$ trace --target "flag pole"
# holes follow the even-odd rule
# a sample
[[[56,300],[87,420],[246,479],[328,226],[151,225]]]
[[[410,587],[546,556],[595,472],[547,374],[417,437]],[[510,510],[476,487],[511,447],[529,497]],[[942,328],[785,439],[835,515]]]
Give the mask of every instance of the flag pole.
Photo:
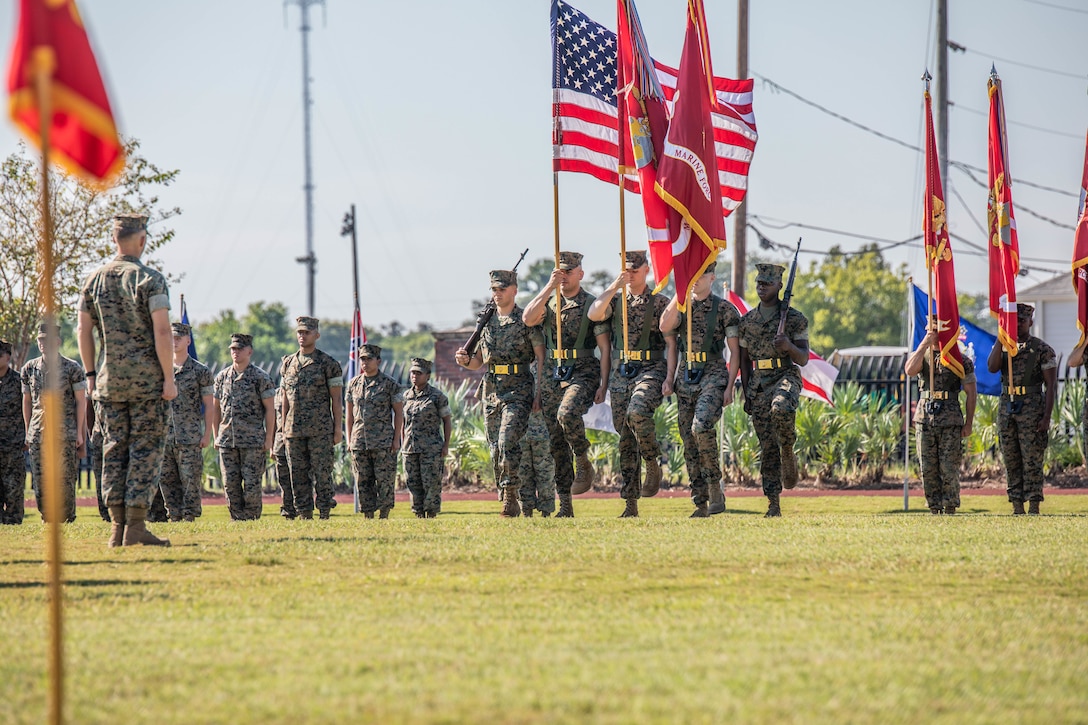
[[[626,270],[625,199],[624,178],[625,168],[623,164],[626,152],[624,128],[624,92],[622,88],[617,95],[617,114],[618,140],[620,147],[617,152],[617,177],[619,192],[619,224],[621,276]],[[621,299],[623,342],[621,356],[621,363],[627,364],[629,353],[627,287],[625,284],[620,291]],[[617,63],[620,63],[618,44],[617,46]]]
[[[931,260],[929,244],[923,244],[926,252],[927,288],[927,333],[934,329],[934,312],[936,304],[933,294],[934,280],[938,260],[935,254]],[[932,396],[934,388],[935,372],[937,357],[932,354],[932,345],[926,352],[930,359],[929,372],[929,390]],[[926,198],[923,205],[923,216],[930,202],[929,197],[934,187],[932,175],[935,170],[928,168],[929,164],[927,162],[927,176],[925,190]],[[927,122],[932,116],[929,102],[930,98],[929,91],[931,77],[927,68],[922,78],[924,83],[927,117]],[[923,218],[923,234],[929,234],[933,223],[933,219]]]
[[[359,292],[359,278],[358,271],[357,248],[356,210],[354,202],[350,207],[350,230],[352,242],[353,299],[354,304],[349,347],[349,359],[355,359],[357,367],[360,359],[358,342],[359,338],[355,336],[355,324],[358,319],[360,323],[360,336],[361,334],[361,314]],[[356,514],[360,513],[358,479],[353,474],[352,478],[353,486],[353,509]]]
[[[61,407],[59,357],[59,337],[57,324],[54,281],[53,232],[49,185],[50,127],[52,116],[50,70],[38,63],[35,74],[35,87],[38,103],[42,160],[42,184],[41,189],[42,233],[39,239],[39,253],[42,259],[42,274],[39,293],[44,303],[44,320],[46,331],[43,363],[46,373],[46,388],[43,398],[44,427],[42,465],[43,480],[39,485],[44,494],[47,520],[46,538],[49,585],[49,612],[50,632],[49,655],[50,686],[49,699],[49,722],[58,725],[63,722],[64,675],[63,650],[63,571],[61,526],[62,506],[61,502],[62,488],[60,462],[60,413]]]
[[[905,400],[904,421],[904,468],[903,491],[903,511],[908,513],[909,507],[910,450],[909,439],[911,412],[911,389],[909,377],[904,375]],[[912,341],[914,336],[915,315],[914,310],[913,277],[908,277],[907,292],[907,308],[909,316],[909,326],[908,341]]]
[[[554,255],[555,269],[560,269],[560,239],[559,216],[559,196],[558,167],[553,169],[553,217],[554,239]],[[558,360],[562,360],[563,341],[562,336],[562,292],[558,285],[555,292],[556,308],[555,313],[556,347],[555,354]],[[557,139],[558,144],[559,125],[558,115],[555,119]]]

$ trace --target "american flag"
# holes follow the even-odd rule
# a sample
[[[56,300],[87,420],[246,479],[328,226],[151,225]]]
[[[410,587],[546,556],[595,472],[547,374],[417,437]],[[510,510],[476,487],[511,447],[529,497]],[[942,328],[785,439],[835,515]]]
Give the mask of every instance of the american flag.
[[[352,322],[349,358],[347,369],[347,379],[350,380],[359,374],[360,370],[358,353],[361,346],[367,342],[366,333],[361,321],[361,312],[357,305],[354,311]]]
[[[553,0],[551,10],[551,29],[553,52],[553,166],[555,170],[587,173],[608,183],[617,183],[618,131],[616,89],[616,34],[564,2]],[[714,77],[714,84],[720,108],[712,114],[723,215],[728,216],[742,201],[746,192],[749,169],[757,137],[752,105],[753,81]],[[655,60],[654,66],[667,100],[667,110],[671,115],[678,71]],[[624,176],[626,189],[638,193],[640,189],[637,174],[627,172]]]

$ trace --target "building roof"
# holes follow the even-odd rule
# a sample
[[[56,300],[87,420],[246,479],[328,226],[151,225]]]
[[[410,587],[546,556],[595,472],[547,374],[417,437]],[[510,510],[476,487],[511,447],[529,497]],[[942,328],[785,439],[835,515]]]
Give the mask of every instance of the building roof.
[[[1017,292],[1017,300],[1028,302],[1039,300],[1076,300],[1076,294],[1072,285],[1070,275],[1066,273],[1058,275],[1041,283]]]

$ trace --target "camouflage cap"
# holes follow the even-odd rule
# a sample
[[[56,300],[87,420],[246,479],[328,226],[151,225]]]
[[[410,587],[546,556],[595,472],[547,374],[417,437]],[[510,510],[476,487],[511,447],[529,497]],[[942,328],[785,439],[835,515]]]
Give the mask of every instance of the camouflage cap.
[[[121,214],[113,217],[113,232],[119,238],[147,230],[148,216],[136,214]]]
[[[247,348],[252,348],[252,335],[240,333],[231,334],[231,341],[230,348],[235,349]]]
[[[177,322],[171,324],[171,328],[173,336],[178,337],[191,336],[191,325],[184,323]]]
[[[319,331],[319,320],[316,318],[308,316],[300,316],[296,318],[296,331],[298,330]]]
[[[45,337],[48,333],[49,326],[44,321],[38,325],[38,338]],[[60,334],[60,328],[54,325],[54,328],[59,338]]]
[[[1036,308],[1032,305],[1025,303],[1017,303],[1017,313],[1018,317],[1025,317],[1029,318],[1033,316]]]
[[[428,374],[430,374],[432,370],[432,362],[422,358],[412,358],[410,368],[410,372],[418,372]]]
[[[517,284],[517,280],[516,273],[512,271],[502,270],[494,270],[490,272],[490,287],[493,289],[497,287],[503,288]]]
[[[573,252],[559,252],[559,270],[568,271],[580,267],[582,264],[583,255],[581,253]]]
[[[638,269],[647,264],[647,255],[645,251],[627,251],[625,257],[625,267],[631,270]]]
[[[382,347],[370,343],[360,346],[358,354],[360,358],[373,358],[380,359]]]
[[[756,264],[757,270],[756,282],[762,282],[770,284],[781,282],[785,267],[781,265],[765,263]]]
[[[11,342],[1,339],[0,340],[0,355],[5,354],[11,355],[13,351],[13,346]]]

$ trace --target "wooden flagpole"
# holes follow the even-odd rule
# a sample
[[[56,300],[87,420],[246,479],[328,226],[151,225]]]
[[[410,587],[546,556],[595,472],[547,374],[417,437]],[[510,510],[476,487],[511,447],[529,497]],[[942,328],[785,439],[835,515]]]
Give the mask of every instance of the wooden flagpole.
[[[41,204],[42,208],[42,232],[39,238],[39,254],[43,263],[39,294],[44,303],[43,316],[46,329],[43,364],[46,374],[46,389],[43,395],[44,428],[43,435],[42,470],[43,480],[39,484],[44,495],[47,519],[46,540],[49,585],[49,621],[50,625],[49,662],[49,722],[58,725],[63,722],[64,680],[63,641],[63,599],[61,518],[63,514],[62,497],[60,436],[61,410],[59,357],[59,337],[56,316],[54,277],[53,236],[49,183],[50,129],[52,114],[50,91],[51,81],[49,69],[38,63],[35,74],[35,87],[38,103],[42,160]]]

